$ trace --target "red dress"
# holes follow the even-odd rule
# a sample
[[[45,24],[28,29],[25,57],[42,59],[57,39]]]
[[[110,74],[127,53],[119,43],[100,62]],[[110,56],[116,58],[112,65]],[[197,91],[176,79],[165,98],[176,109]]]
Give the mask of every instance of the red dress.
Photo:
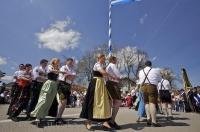
[[[19,79],[18,78],[17,83],[20,89],[21,87],[22,89],[29,85],[29,81],[27,80],[21,79]]]
[[[126,95],[126,106],[130,108],[132,105],[132,98],[129,94],[127,97]]]

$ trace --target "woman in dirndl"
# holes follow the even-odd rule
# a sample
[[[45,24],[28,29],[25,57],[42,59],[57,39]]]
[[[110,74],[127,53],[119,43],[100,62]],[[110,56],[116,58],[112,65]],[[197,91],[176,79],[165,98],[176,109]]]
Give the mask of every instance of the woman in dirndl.
[[[91,121],[103,122],[102,126],[104,130],[105,129],[108,130],[112,129],[108,122],[111,118],[111,108],[110,99],[105,83],[104,76],[108,76],[109,74],[105,71],[103,66],[105,63],[105,55],[101,54],[99,54],[97,59],[98,59],[97,63],[94,65],[93,70],[93,77],[90,82],[88,87],[84,102],[80,116],[82,118],[83,118],[87,119],[86,124],[86,129],[91,130],[93,130],[91,125]]]
[[[119,110],[120,105],[121,107],[122,102],[121,97],[120,84],[120,80],[122,77],[122,76],[118,69],[116,63],[117,65],[117,58],[114,56],[110,56],[109,59],[109,63],[107,67],[106,68],[106,72],[113,76],[112,78],[108,77],[106,84],[107,90],[108,88],[109,95],[110,95],[112,99],[111,104],[112,102],[112,117],[110,121],[109,120],[109,125],[114,128],[118,130],[122,128],[116,123],[115,119]],[[114,76],[115,78],[115,79],[113,78]]]
[[[139,89],[138,95],[139,101],[138,112],[137,116],[138,115],[137,123],[138,122],[142,121],[141,120],[141,118],[145,117],[146,113],[145,112],[145,107],[143,93],[142,94],[141,89]]]
[[[48,67],[48,80],[44,83],[40,92],[40,96],[39,97],[38,102],[33,112],[31,112],[31,116],[34,117],[36,117],[36,122],[38,122],[38,127],[42,126],[44,122],[43,121],[45,117],[46,116],[48,115],[51,107],[53,103],[57,93],[57,86],[58,88],[57,80],[59,71],[60,61],[58,58],[54,58],[50,61],[50,65]]]
[[[8,117],[9,120],[11,118],[10,115],[12,112],[11,110],[13,105],[16,101],[16,100],[18,97],[20,93],[20,88],[19,90],[17,80],[20,74],[24,72],[25,68],[24,64],[20,64],[19,66],[19,70],[15,72],[13,77],[14,81],[13,85],[12,85],[10,97],[10,102],[7,113]]]
[[[17,84],[16,88],[18,92],[18,93],[15,99],[12,103],[12,107],[11,105],[9,114],[10,118],[14,121],[18,121],[18,120],[17,116],[21,113],[23,109],[25,109],[28,103],[30,96],[30,91],[32,79],[32,65],[30,64],[26,64],[25,66],[25,70],[20,72],[17,78]]]

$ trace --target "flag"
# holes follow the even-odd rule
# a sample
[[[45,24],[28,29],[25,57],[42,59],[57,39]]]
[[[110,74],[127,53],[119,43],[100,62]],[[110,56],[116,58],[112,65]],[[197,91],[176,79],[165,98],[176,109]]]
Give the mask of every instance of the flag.
[[[192,87],[191,83],[190,82],[187,74],[186,69],[182,68],[183,84],[184,82],[183,86],[184,85],[185,90],[186,90]]]
[[[111,3],[112,7],[113,5],[124,4],[137,1],[142,1],[140,0],[112,0]]]
[[[0,77],[4,77],[5,75],[5,73],[1,71],[0,72]]]

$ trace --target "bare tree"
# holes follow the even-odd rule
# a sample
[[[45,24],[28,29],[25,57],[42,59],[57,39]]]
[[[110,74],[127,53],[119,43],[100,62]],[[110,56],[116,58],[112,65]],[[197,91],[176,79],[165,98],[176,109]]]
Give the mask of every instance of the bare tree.
[[[81,74],[85,77],[87,77],[87,80],[90,81],[92,76],[92,70],[94,65],[96,61],[94,54],[94,51],[88,51],[80,60],[78,64],[77,69],[78,74]]]
[[[77,68],[79,75],[81,74],[85,77],[87,77],[87,80],[90,81],[92,76],[92,71],[94,64],[95,64],[97,55],[101,53],[101,54],[105,54],[106,56],[108,53],[108,46],[107,44],[103,44],[99,46],[93,50],[87,51],[85,54],[79,61]],[[113,50],[115,50],[114,48]]]
[[[146,61],[148,57],[147,53],[135,47],[130,47],[128,46],[119,50],[118,48],[114,47],[113,50],[113,55],[117,57],[118,58],[118,62],[117,66],[121,72],[125,73],[128,81],[128,87],[130,90],[130,84],[137,79],[138,73],[141,68],[142,67],[144,62]],[[97,54],[101,53],[107,55],[108,55],[108,46],[107,44],[103,44],[99,46],[92,51],[87,51],[85,54],[79,61],[77,68],[79,75],[83,75],[80,77],[87,77],[87,81],[90,81],[92,76],[92,72],[93,66],[95,63]]]
[[[161,69],[161,74],[164,79],[168,80],[172,88],[173,88],[177,87],[175,83],[175,81],[179,81],[179,79],[175,74],[171,68],[165,68]]]
[[[137,59],[134,63],[132,67],[132,71],[134,75],[134,79],[137,80],[138,78],[139,71],[144,67],[144,64],[148,59],[149,58],[147,53],[146,52],[139,49],[137,51],[136,57],[137,55]]]
[[[132,80],[136,80],[138,75],[138,73],[141,67],[145,61],[148,57],[147,53],[141,50],[140,50],[136,47],[130,47],[128,46],[124,48],[117,52],[117,57],[119,61],[119,62],[118,66],[119,64],[121,68],[121,70],[125,72],[128,80],[131,80],[131,75],[132,77],[133,75]],[[128,83],[128,89],[130,89],[130,83]]]

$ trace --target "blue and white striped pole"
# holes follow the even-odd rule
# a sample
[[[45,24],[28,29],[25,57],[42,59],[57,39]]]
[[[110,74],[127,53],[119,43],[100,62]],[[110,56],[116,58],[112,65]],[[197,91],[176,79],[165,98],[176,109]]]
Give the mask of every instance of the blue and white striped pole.
[[[112,24],[111,26],[112,21],[111,12],[112,14],[111,10],[112,6],[120,4],[125,4],[137,1],[142,1],[140,0],[109,0],[109,40],[108,45],[109,49],[108,47],[109,54],[109,58],[112,54]]]
[[[108,45],[109,49],[108,47],[109,57],[112,55],[112,38],[111,40],[112,34],[112,27],[111,22],[112,24],[111,13],[112,13],[111,10],[112,5],[111,4],[112,0],[109,0],[109,40]]]

